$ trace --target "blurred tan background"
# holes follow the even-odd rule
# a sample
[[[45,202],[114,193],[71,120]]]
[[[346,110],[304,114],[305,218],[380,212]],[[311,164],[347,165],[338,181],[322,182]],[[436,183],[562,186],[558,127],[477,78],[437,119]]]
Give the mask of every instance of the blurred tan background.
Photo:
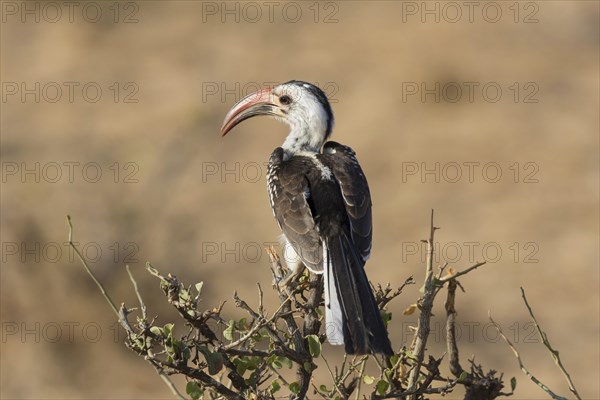
[[[127,349],[108,306],[67,247],[66,214],[73,216],[75,237],[117,303],[137,304],[123,265],[131,264],[152,315],[160,314],[159,322],[179,321],[165,303],[157,282],[142,270],[145,260],[189,283],[205,281],[203,307],[213,307],[236,291],[255,303],[256,281],[269,288],[271,281],[267,256],[260,249],[280,235],[267,203],[264,162],[284,138],[287,128],[267,119],[250,120],[222,140],[218,129],[228,109],[241,96],[269,83],[298,79],[320,84],[332,99],[336,122],[333,139],[354,147],[370,182],[374,205],[374,252],[366,268],[371,281],[398,285],[411,275],[418,281],[392,304],[391,336],[396,349],[409,341],[408,328],[417,316],[404,317],[401,312],[417,299],[423,276],[424,252],[420,240],[427,236],[429,209],[435,208],[439,257],[458,270],[485,259],[491,262],[461,281],[468,293],[457,296],[463,364],[469,357],[518,379],[516,399],[546,398],[519,370],[515,359],[488,324],[488,309],[514,341],[531,371],[554,390],[567,396],[567,386],[534,332],[518,291],[521,285],[585,399],[599,399],[599,178],[598,173],[599,3],[582,1],[474,2],[471,9],[460,2],[256,2],[76,2],[72,5],[3,1],[1,26],[2,136],[1,398],[143,399],[173,397],[151,368]],[[430,351],[437,356],[445,351],[442,332],[443,295],[438,300]],[[342,350],[326,346],[325,352],[335,363]],[[225,315],[239,316],[230,301]],[[461,398],[457,391],[446,398]]]

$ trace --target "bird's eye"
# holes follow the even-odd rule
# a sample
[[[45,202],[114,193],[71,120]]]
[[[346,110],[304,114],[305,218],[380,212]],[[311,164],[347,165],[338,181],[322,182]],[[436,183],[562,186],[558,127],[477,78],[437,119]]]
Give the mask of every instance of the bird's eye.
[[[286,95],[284,95],[279,98],[280,103],[284,105],[289,105],[292,101],[290,97]]]

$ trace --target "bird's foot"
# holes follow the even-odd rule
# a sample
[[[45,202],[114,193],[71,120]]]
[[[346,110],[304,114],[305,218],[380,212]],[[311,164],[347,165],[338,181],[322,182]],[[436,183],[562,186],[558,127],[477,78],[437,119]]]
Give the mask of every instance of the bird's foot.
[[[291,287],[296,285],[296,281],[303,275],[305,268],[303,267],[301,268],[297,268],[293,270],[290,270],[289,272],[282,280],[278,282],[278,286],[281,288],[287,287]]]

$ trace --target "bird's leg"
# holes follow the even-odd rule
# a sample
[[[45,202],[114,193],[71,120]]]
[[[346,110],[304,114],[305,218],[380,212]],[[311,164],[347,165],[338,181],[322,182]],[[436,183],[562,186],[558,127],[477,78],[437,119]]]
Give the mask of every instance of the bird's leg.
[[[279,287],[291,286],[291,283],[299,278],[303,274],[305,267],[300,256],[296,252],[294,248],[284,236],[280,237],[285,241],[282,255],[286,265],[288,272],[286,276],[284,277],[277,283]]]
[[[278,283],[280,287],[291,286],[292,282],[298,279],[304,273],[305,267],[301,260],[291,262],[286,262],[289,271],[287,275]]]

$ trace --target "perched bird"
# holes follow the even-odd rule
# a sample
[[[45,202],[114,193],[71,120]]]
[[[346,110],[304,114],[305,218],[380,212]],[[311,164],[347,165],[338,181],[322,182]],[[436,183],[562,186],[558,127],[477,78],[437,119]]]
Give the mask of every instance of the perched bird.
[[[293,80],[246,96],[233,106],[226,116],[221,131],[223,136],[242,121],[258,115],[267,115],[289,124],[290,131],[282,146],[274,150],[268,163],[267,182],[271,206],[275,217],[288,243],[302,262],[288,263],[293,277],[303,270],[302,263],[313,273],[324,275],[326,335],[331,344],[345,345],[346,354],[381,353],[387,355],[393,354],[389,338],[364,269],[365,264],[371,252],[372,232],[371,199],[367,181],[352,149],[333,141],[325,142],[331,135],[334,122],[333,112],[326,96],[318,87],[306,82]]]

